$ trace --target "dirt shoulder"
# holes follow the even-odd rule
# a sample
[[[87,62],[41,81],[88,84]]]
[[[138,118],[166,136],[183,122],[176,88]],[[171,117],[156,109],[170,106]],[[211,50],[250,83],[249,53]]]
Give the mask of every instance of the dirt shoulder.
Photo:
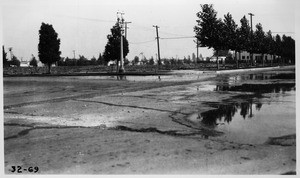
[[[40,173],[47,174],[152,174],[281,174],[290,171],[295,165],[295,154],[295,146],[284,147],[275,145],[251,145],[235,143],[215,141],[197,136],[192,137],[180,136],[173,136],[150,132],[148,133],[96,128],[76,128],[54,129],[35,129],[31,131],[25,136],[15,139],[5,140],[5,169],[7,174],[11,165],[21,165],[22,167],[39,166]]]

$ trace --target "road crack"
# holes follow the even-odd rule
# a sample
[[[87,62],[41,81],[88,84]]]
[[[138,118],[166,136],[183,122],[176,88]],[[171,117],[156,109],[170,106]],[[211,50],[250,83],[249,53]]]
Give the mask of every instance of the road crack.
[[[139,129],[127,127],[127,126],[120,125],[115,127],[110,128],[108,129],[114,130],[118,130],[134,132],[140,132],[145,133],[150,132],[162,134],[166,135],[175,136],[189,136],[198,135],[202,135],[202,132],[187,132],[185,133],[181,131],[177,130],[169,130],[165,131],[159,130],[158,129],[154,127],[142,128]]]
[[[58,125],[54,126],[35,126],[28,124],[9,123],[4,123],[4,126],[12,126],[27,127],[31,127],[23,130],[14,135],[7,137],[4,138],[4,140],[6,140],[18,138],[25,135],[29,134],[30,131],[38,129],[61,129],[78,128],[98,128],[99,126],[88,127],[82,126],[62,126]]]
[[[74,101],[78,101],[91,103],[95,103],[102,104],[110,106],[123,107],[127,107],[131,108],[140,109],[150,110],[164,112],[173,113],[175,113],[173,112],[182,114],[186,115],[186,114],[178,112],[179,111],[174,111],[161,109],[153,108],[138,106],[133,105],[129,105],[117,104],[105,102],[99,101],[83,100],[78,99],[74,99]]]

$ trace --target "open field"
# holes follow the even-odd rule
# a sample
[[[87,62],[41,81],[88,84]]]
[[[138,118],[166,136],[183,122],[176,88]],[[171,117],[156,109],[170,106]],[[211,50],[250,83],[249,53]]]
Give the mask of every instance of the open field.
[[[218,75],[214,73],[204,74],[191,71],[162,76],[129,76],[121,78],[117,76],[79,76],[59,77],[55,76],[41,77],[4,77],[4,130],[5,172],[10,175],[11,166],[33,167],[38,166],[40,174],[73,174],[77,173],[90,174],[283,174],[288,173],[295,174],[296,169],[295,114],[295,68],[280,68],[275,70],[225,74]]]

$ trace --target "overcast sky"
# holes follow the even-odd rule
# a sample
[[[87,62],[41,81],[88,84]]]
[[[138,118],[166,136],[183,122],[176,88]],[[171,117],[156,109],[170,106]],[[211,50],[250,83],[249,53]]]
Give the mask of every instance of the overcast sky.
[[[60,49],[62,53],[62,57],[73,57],[73,50],[76,50],[76,58],[80,54],[90,59],[92,56],[98,57],[99,53],[103,53],[111,27],[115,24],[117,17],[117,11],[125,12],[124,19],[133,23],[128,24],[127,36],[129,43],[129,50],[128,59],[131,60],[136,56],[141,57],[140,53],[143,53],[148,59],[152,56],[156,59],[157,48],[155,39],[156,33],[155,29],[152,25],[159,25],[159,36],[162,38],[185,37],[190,37],[195,35],[193,28],[196,24],[196,14],[200,9],[200,4],[209,3],[214,4],[214,8],[218,13],[218,18],[223,18],[224,14],[230,12],[238,25],[240,25],[240,19],[245,15],[249,20],[249,12],[254,13],[253,22],[253,26],[258,23],[262,24],[264,31],[271,30],[275,36],[277,31],[280,35],[286,34],[295,38],[295,0],[217,0],[213,1],[203,0],[23,0],[22,0],[2,0],[3,38],[4,47],[7,52],[9,47],[13,47],[14,54],[20,59],[29,60],[32,54],[37,57],[38,55],[37,47],[39,42],[38,32],[42,22],[52,24],[58,35],[61,40],[61,44]],[[167,57],[182,58],[196,52],[196,47],[193,38],[181,38],[179,39],[161,39],[160,44],[161,58]],[[212,55],[212,51],[201,47],[199,51],[204,57]]]

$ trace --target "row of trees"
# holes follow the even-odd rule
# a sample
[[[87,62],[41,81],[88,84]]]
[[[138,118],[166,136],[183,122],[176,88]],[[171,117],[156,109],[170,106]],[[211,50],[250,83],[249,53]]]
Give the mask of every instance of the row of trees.
[[[235,51],[235,57],[237,52],[245,51],[250,52],[250,54],[256,53],[261,55],[268,54],[273,55],[274,60],[275,55],[281,57],[286,60],[291,60],[292,63],[295,63],[295,41],[289,36],[283,35],[281,38],[278,34],[274,37],[270,30],[266,33],[260,23],[256,25],[256,29],[253,33],[248,21],[244,15],[240,21],[241,24],[238,28],[238,26],[233,19],[230,13],[225,14],[223,20],[217,17],[217,12],[213,9],[213,5],[209,4],[201,5],[201,11],[197,13],[198,20],[196,20],[197,24],[194,28],[196,35],[198,46],[203,47],[213,48],[216,52],[218,57],[218,53],[221,50],[230,50]],[[251,61],[253,65],[253,56],[251,56]],[[262,61],[264,65],[263,56]],[[237,66],[238,68],[238,61]],[[218,58],[217,59],[218,64]],[[219,63],[218,66],[219,69]]]
[[[100,52],[98,59],[97,59],[94,57],[93,57],[89,60],[85,57],[83,55],[79,55],[79,57],[78,59],[74,58],[70,58],[66,57],[67,58],[61,58],[57,63],[58,66],[80,66],[97,65],[104,65],[105,63],[104,59]]]
[[[210,4],[201,5],[201,11],[197,13],[197,24],[194,28],[197,40],[197,45],[203,47],[214,48],[218,57],[220,50],[232,50],[236,52],[247,51],[251,53],[258,53],[262,55],[267,54],[276,55],[295,63],[295,41],[291,37],[283,35],[281,38],[280,35],[272,36],[272,31],[264,32],[261,23],[257,24],[255,32],[253,33],[245,16],[240,21],[241,24],[238,28],[230,13],[225,15],[223,20],[217,18],[217,13]],[[119,18],[117,22],[112,28],[111,33],[107,37],[108,41],[105,47],[105,50],[101,58],[88,60],[83,56],[79,56],[79,59],[61,58],[60,45],[60,40],[52,25],[48,24],[42,23],[39,33],[38,55],[41,62],[48,66],[49,72],[50,74],[50,68],[53,63],[57,63],[60,65],[87,65],[106,64],[110,61],[114,61],[119,65],[120,55],[120,41],[122,36],[123,40],[123,54],[125,60],[129,52],[129,47],[127,39],[121,35],[122,30]],[[148,61],[144,60],[140,61],[144,64],[154,64],[153,58]],[[136,64],[140,62],[138,57],[133,60],[132,64]],[[190,63],[192,62],[185,58],[184,63]],[[13,57],[13,62],[18,63],[17,59]],[[126,60],[124,61],[125,65],[130,62]],[[7,64],[6,57],[4,58],[4,63]],[[236,58],[237,65],[238,67],[238,61]],[[3,49],[3,53],[5,53],[4,48]],[[32,66],[35,63],[34,60]]]
[[[107,65],[107,62],[110,62],[106,60],[100,55],[98,59],[97,59],[94,57],[89,60],[83,56],[81,55],[79,55],[79,59],[70,58],[66,57],[67,58],[62,58],[57,62],[58,66],[79,66],[98,65]],[[126,57],[124,60],[124,64],[125,66],[130,65],[154,65],[159,61],[155,61],[153,57],[150,57],[148,60],[145,56],[143,59],[141,59],[137,56],[135,56],[131,62]],[[162,59],[164,65],[171,65],[188,64],[192,64],[196,61],[193,61],[189,58],[184,57],[184,59],[177,59],[173,58],[167,59],[166,58]],[[199,63],[199,62],[200,61],[196,62]],[[118,60],[120,59],[115,59]]]
[[[165,58],[161,60],[163,61],[162,64],[172,65],[185,64],[190,64],[195,63],[195,60],[198,64],[201,60],[203,60],[202,54],[200,54],[199,58],[197,61],[196,56],[193,52],[192,55],[192,59],[190,55],[189,55],[186,57],[185,55],[183,59],[176,59],[172,57],[173,58],[167,59]],[[132,62],[131,61],[132,65],[142,64],[143,65],[153,65],[158,62],[157,60],[155,63],[155,61],[152,55],[148,61],[147,58],[145,56],[141,59],[137,56],[135,56]]]

